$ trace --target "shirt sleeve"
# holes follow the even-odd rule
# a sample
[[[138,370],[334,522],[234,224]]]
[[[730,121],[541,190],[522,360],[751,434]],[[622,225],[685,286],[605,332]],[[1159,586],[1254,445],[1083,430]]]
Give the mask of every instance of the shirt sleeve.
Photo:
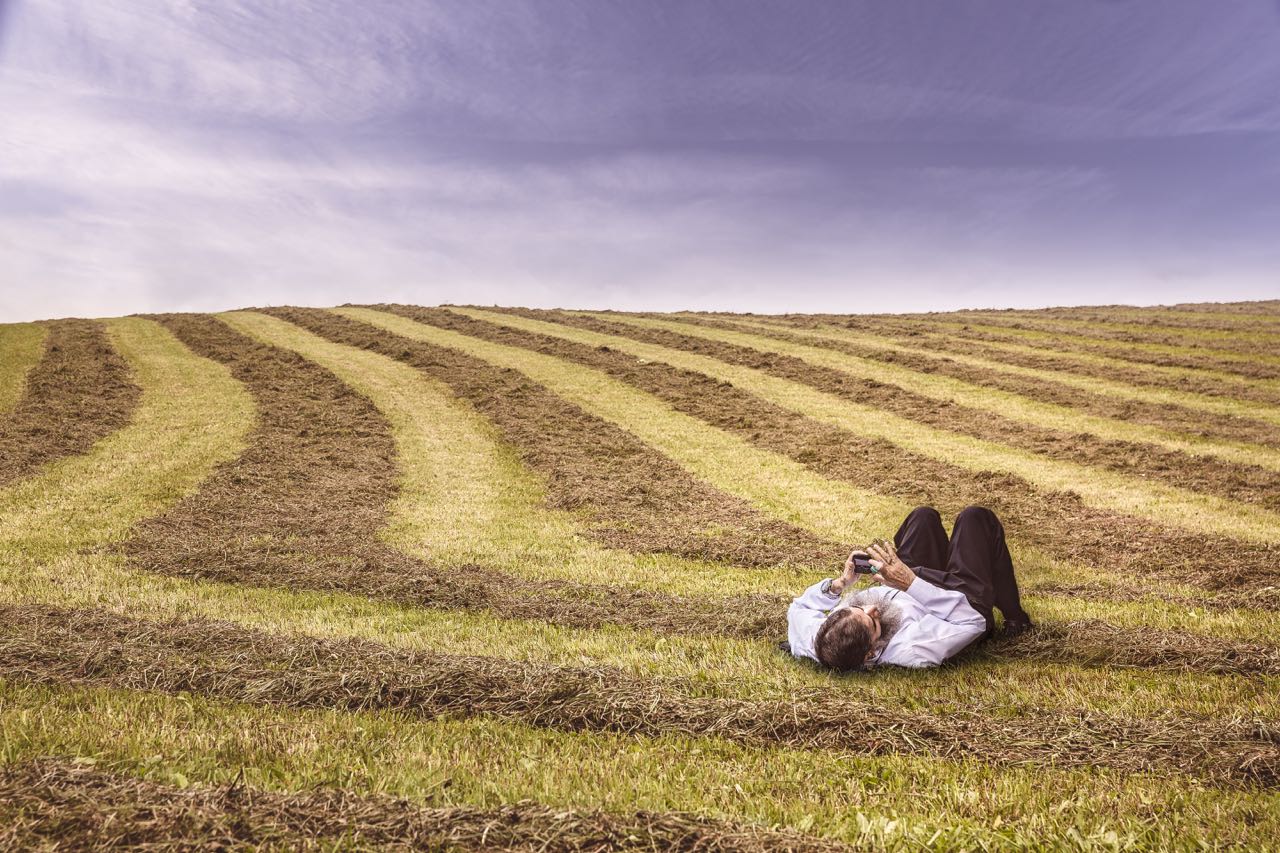
[[[985,632],[987,627],[985,618],[973,608],[963,593],[942,589],[917,577],[906,591],[927,610],[926,614],[906,629],[911,635],[902,637],[903,647],[910,650],[897,664],[912,667],[936,666],[962,650]]]
[[[817,633],[830,611],[837,606],[840,600],[839,595],[822,592],[826,579],[810,586],[798,597],[793,600],[788,610],[788,639],[792,653],[795,657],[804,657],[817,661],[814,643]]]

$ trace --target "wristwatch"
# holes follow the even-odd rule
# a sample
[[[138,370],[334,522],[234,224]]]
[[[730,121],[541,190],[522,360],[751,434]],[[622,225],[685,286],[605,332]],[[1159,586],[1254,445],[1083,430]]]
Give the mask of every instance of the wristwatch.
[[[821,592],[825,595],[838,597],[839,593],[831,591],[831,586],[835,579],[836,578],[828,578],[823,583],[820,589]]]

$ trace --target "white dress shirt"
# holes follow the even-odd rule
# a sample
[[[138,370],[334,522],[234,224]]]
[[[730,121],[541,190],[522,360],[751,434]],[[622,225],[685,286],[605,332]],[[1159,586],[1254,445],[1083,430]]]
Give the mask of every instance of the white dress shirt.
[[[986,632],[986,619],[973,608],[963,593],[943,589],[917,576],[905,593],[883,585],[866,590],[879,601],[892,602],[901,607],[902,619],[899,628],[879,655],[869,665],[890,664],[914,668],[936,666],[963,649]],[[817,633],[830,612],[841,605],[839,595],[822,592],[825,580],[814,584],[792,602],[788,610],[789,641],[793,656],[818,660],[814,648]]]

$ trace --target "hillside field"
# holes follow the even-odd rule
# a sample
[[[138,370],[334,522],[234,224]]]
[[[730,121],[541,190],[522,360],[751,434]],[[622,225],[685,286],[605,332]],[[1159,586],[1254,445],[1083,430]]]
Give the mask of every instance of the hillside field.
[[[945,850],[1269,848],[1280,831],[1280,302],[898,315],[637,314],[464,307],[279,308],[0,325],[0,848],[169,844],[337,848],[457,846],[462,849]],[[1033,631],[988,642],[939,669],[831,675],[779,652],[788,601],[813,582],[836,573],[851,547],[893,533],[911,508],[927,503],[949,521],[967,504],[991,506],[1006,524]]]

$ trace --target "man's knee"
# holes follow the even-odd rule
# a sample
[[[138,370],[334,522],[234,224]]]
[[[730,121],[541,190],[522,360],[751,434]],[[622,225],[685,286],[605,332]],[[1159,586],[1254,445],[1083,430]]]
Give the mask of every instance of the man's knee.
[[[941,520],[940,514],[933,506],[922,505],[915,508],[908,514],[907,519],[909,521],[913,520],[924,521],[937,520],[940,524]]]
[[[956,525],[977,523],[984,524],[989,524],[993,522],[999,523],[998,517],[992,510],[986,507],[978,505],[970,505],[961,510],[956,517]]]

